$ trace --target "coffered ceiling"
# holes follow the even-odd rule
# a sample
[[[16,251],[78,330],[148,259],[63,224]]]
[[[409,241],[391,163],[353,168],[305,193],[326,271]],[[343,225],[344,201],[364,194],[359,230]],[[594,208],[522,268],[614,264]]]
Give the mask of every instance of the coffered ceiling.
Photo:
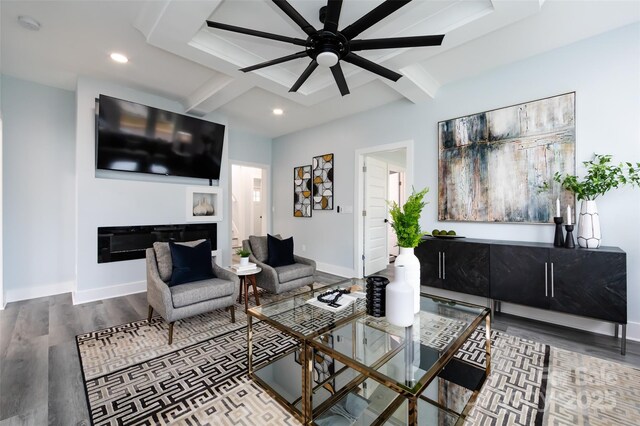
[[[342,97],[329,70],[319,67],[296,93],[288,93],[290,88],[309,63],[307,57],[244,74],[237,69],[301,51],[300,46],[208,28],[205,23],[206,19],[297,38],[306,38],[301,29],[269,0],[227,0],[75,1],[4,1],[0,3],[2,17],[0,70],[4,73],[46,84],[73,90],[78,76],[87,75],[146,90],[180,101],[190,113],[202,115],[215,110],[227,115],[232,125],[272,137],[320,124],[401,99],[414,103],[427,102],[438,94],[438,89],[443,85],[640,20],[640,1],[490,0],[415,0],[361,34],[358,38],[375,38],[445,34],[443,46],[362,52],[362,56],[404,75],[396,83],[344,62],[342,66],[351,94]],[[380,4],[380,0],[344,0],[340,21],[341,29]],[[317,12],[326,0],[288,0],[313,26],[321,27]],[[41,22],[42,28],[37,32],[25,30],[16,23],[18,15],[29,15]],[[121,51],[130,57],[128,65],[118,65],[107,59],[110,51]],[[273,116],[270,111],[277,106],[285,111],[282,116]]]

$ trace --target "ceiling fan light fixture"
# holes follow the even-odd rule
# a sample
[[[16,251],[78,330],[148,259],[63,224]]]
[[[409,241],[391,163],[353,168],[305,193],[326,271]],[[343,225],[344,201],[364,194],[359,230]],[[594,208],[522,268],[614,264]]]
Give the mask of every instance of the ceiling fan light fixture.
[[[329,68],[335,66],[338,62],[338,56],[335,52],[329,51],[325,51],[320,53],[316,56],[316,62],[321,66]]]

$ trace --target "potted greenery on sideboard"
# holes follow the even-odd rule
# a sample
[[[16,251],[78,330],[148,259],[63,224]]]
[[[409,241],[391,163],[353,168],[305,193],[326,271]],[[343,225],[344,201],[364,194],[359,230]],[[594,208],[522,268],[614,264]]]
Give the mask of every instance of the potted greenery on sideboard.
[[[391,225],[395,232],[400,249],[400,253],[395,262],[396,267],[401,266],[405,268],[405,279],[414,289],[414,313],[418,313],[420,309],[420,263],[414,252],[414,248],[417,247],[425,233],[421,231],[419,221],[422,210],[427,203],[422,200],[429,190],[425,187],[422,191],[418,192],[413,191],[405,203],[401,208],[396,202],[389,203],[390,207]]]
[[[640,186],[640,163],[623,162],[618,165],[611,164],[612,155],[604,155],[594,154],[593,160],[582,162],[587,171],[586,176],[580,181],[576,175],[563,175],[556,173],[553,179],[561,184],[563,188],[575,194],[578,200],[582,202],[580,210],[577,238],[579,246],[585,248],[599,248],[601,240],[600,225],[596,202],[596,198],[605,194],[611,190],[627,185]]]

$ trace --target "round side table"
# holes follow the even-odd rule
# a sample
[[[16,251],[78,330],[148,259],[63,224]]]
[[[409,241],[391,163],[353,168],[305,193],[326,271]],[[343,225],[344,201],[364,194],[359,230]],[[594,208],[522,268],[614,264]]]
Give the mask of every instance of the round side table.
[[[244,271],[232,271],[240,278],[240,291],[238,301],[240,303],[242,302],[243,294],[244,292],[244,297],[245,313],[248,308],[248,293],[249,285],[250,283],[253,289],[253,293],[255,300],[257,306],[260,305],[257,288],[255,275],[263,270],[259,267],[250,270]]]

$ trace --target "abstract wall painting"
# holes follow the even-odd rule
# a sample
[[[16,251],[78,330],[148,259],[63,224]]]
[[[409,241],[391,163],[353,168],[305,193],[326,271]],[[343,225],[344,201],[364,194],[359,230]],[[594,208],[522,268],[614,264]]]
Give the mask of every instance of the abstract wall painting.
[[[515,223],[552,223],[555,215],[555,199],[559,198],[563,206],[571,205],[575,209],[574,196],[552,179],[556,172],[575,174],[575,92],[561,95],[449,120],[438,123],[439,155],[439,171],[438,218],[442,221],[498,222]],[[546,183],[549,189],[542,190]]]
[[[312,217],[312,190],[311,171],[312,173],[311,165],[307,165],[294,168],[294,209],[293,213],[294,217]]]
[[[313,210],[333,210],[333,201],[334,187],[333,183],[334,163],[334,154],[326,154],[313,158]]]

